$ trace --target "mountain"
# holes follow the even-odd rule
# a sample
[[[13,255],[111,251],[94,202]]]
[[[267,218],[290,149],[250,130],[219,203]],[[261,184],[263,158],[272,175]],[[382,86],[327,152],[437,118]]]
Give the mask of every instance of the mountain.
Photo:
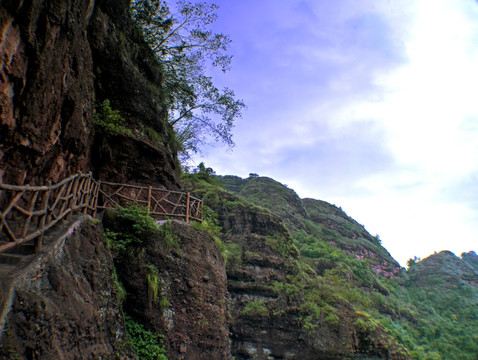
[[[445,250],[420,261],[410,260],[408,271],[400,267],[378,239],[338,207],[320,200],[302,199],[290,188],[272,179],[254,175],[245,179],[235,176],[213,176],[210,171],[181,174],[173,130],[168,124],[162,79],[162,67],[130,19],[129,2],[108,0],[82,2],[77,0],[32,2],[10,0],[0,3],[0,87],[1,113],[0,173],[3,184],[52,184],[79,171],[92,173],[98,180],[150,185],[173,190],[183,189],[204,200],[203,222],[189,223],[169,219],[158,225],[145,208],[134,206],[107,211],[98,219],[79,213],[60,223],[42,237],[42,251],[19,256],[18,264],[0,264],[0,357],[7,359],[260,359],[358,359],[477,360],[478,348],[478,257],[474,251],[462,254],[460,258]],[[109,120],[119,114],[125,123],[121,127]]]
[[[367,232],[364,227],[346,215],[343,210],[323,201],[311,199],[300,199],[294,191],[272,179],[254,176],[244,179],[234,176],[221,176],[209,179],[209,183],[195,181],[196,191],[217,214],[221,225],[226,212],[231,217],[232,207],[222,205],[223,195],[212,195],[226,191],[237,196],[236,202],[248,202],[279,217],[291,236],[293,242],[283,240],[291,250],[287,258],[293,259],[295,272],[287,275],[281,286],[286,288],[287,301],[282,301],[279,309],[274,308],[273,313],[287,313],[291,303],[299,310],[297,323],[270,327],[297,331],[293,336],[306,342],[311,355],[301,352],[302,358],[328,358],[330,353],[336,354],[337,358],[363,356],[382,358],[445,359],[452,358],[475,359],[477,351],[477,282],[476,271],[477,257],[474,252],[465,253],[460,258],[449,252],[445,251],[418,262],[411,261],[408,271],[402,268],[381,245],[380,240]],[[229,291],[233,293],[238,281],[228,270],[228,279],[234,278],[234,286]],[[250,269],[249,258],[252,250],[248,249],[248,257],[242,257],[242,261],[246,260],[246,267]],[[340,333],[340,346],[334,345],[334,335]],[[280,338],[284,344],[285,334],[273,334],[272,339]],[[340,324],[339,329],[327,328],[335,321]],[[260,344],[255,344],[253,348],[259,348],[267,340],[262,336]],[[277,307],[283,294],[279,294],[274,301]],[[347,341],[348,335],[357,342]],[[267,343],[268,349],[274,349],[273,345]],[[287,344],[288,350],[295,347],[291,344]],[[274,322],[270,314],[267,320]]]

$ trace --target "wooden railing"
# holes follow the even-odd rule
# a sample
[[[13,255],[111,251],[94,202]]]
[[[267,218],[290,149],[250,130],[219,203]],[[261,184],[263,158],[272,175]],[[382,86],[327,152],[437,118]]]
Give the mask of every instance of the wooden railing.
[[[103,199],[102,204],[97,206],[98,209],[112,208],[134,204],[145,206],[149,208],[150,214],[153,218],[170,217],[175,217],[184,218],[187,223],[191,219],[201,221],[200,214],[200,210],[202,202],[200,199],[191,196],[189,192],[186,193],[155,188],[148,186],[128,185],[108,182],[101,182],[100,190],[100,194]]]
[[[41,247],[41,238],[45,232],[56,224],[60,220],[69,218],[73,212],[81,212],[96,216],[98,210],[130,205],[135,204],[148,207],[152,217],[157,218],[175,217],[182,218],[188,223],[190,219],[201,221],[200,212],[202,201],[184,192],[172,191],[146,186],[142,186],[95,181],[91,174],[80,174],[69,177],[55,185],[37,186],[24,185],[20,186],[0,183],[0,253],[16,245],[36,239],[37,249]]]

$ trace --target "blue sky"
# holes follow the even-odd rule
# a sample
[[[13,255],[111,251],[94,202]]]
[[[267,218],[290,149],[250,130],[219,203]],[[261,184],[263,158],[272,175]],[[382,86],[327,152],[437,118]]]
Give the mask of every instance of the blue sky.
[[[411,1],[353,0],[217,0],[219,17],[213,30],[230,35],[232,42],[230,52],[234,57],[231,72],[216,75],[216,84],[234,89],[238,97],[244,100],[248,108],[237,122],[234,131],[235,148],[231,152],[219,147],[209,148],[195,158],[196,163],[203,161],[221,175],[230,174],[247,177],[250,172],[271,177],[294,189],[300,196],[321,199],[341,207],[373,234],[379,234],[383,244],[403,266],[410,257],[423,257],[444,249],[459,253],[478,249],[478,44],[478,3],[472,0],[417,0]]]

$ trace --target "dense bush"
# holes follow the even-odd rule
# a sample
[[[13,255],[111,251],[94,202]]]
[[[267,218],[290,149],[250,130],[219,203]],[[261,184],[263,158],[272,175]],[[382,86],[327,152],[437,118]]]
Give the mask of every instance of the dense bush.
[[[126,330],[128,338],[135,353],[139,360],[167,360],[166,353],[163,342],[163,336],[146,330],[143,325],[139,324],[126,314],[125,319]]]

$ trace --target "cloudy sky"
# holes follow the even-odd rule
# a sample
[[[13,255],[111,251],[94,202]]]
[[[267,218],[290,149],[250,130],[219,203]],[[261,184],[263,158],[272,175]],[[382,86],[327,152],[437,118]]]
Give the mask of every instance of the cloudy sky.
[[[373,234],[378,234],[393,257],[403,265],[413,256],[423,258],[434,252],[446,249],[457,253],[478,249],[478,3],[473,0],[335,0],[216,0],[220,8],[215,31],[229,34],[233,41],[230,51],[234,57],[232,71],[215,79],[218,85],[231,87],[247,105],[243,118],[237,121],[234,132],[235,148],[231,153],[219,147],[208,149],[196,159],[215,169],[218,174],[232,174],[247,178],[249,172],[271,177],[294,189],[301,196],[324,200],[341,207]]]

